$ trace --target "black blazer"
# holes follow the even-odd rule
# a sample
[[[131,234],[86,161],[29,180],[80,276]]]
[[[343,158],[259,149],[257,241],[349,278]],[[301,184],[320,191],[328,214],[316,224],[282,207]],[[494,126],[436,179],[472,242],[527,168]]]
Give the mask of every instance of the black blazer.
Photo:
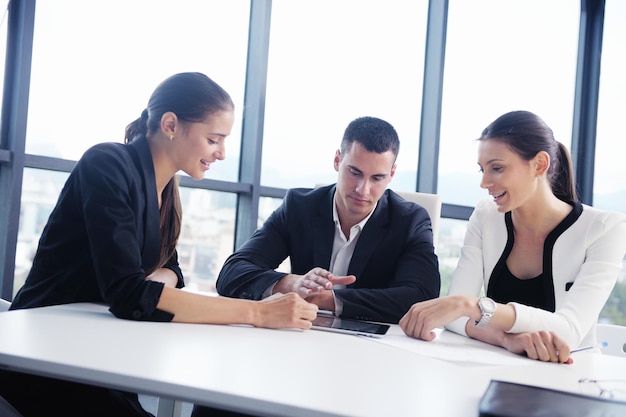
[[[109,305],[112,313],[118,317],[137,320],[170,320],[174,316],[155,308],[164,284],[145,280],[145,273],[157,263],[159,254],[160,222],[153,163],[146,138],[139,138],[129,144],[107,143],[95,145],[85,153],[69,176],[42,234],[31,270],[24,285],[13,301],[11,308],[16,309],[77,302],[103,302]],[[173,270],[179,276],[179,286],[183,286],[182,275],[175,254],[165,266]]]
[[[342,317],[396,323],[414,303],[439,296],[440,276],[438,270],[438,260],[434,252],[431,222],[427,211],[419,205],[406,201],[392,191],[386,190],[361,233],[348,269],[348,274],[354,274],[357,278],[356,282],[344,289],[335,290],[335,295],[343,301]],[[286,274],[274,270],[289,256],[292,274],[304,274],[315,267],[329,268],[335,230],[332,207],[335,185],[312,189],[295,189],[289,190],[281,205],[253,235],[244,245],[226,260],[217,280],[217,290],[222,295],[256,300],[261,299],[263,292]]]

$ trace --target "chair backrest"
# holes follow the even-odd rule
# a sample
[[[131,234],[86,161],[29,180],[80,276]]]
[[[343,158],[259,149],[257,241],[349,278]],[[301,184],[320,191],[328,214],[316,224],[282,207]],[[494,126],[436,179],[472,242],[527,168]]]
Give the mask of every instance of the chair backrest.
[[[9,301],[5,300],[0,298],[0,312],[7,311],[8,311],[11,304]]]
[[[411,192],[395,191],[398,194],[406,200],[413,202],[425,208],[430,216],[431,220],[434,247],[436,252],[438,240],[438,231],[441,214],[442,201],[440,196],[436,194],[417,192]]]
[[[626,326],[598,323],[596,326],[596,335],[598,343],[607,342],[607,346],[602,348],[602,352],[611,355],[623,357],[626,357]]]

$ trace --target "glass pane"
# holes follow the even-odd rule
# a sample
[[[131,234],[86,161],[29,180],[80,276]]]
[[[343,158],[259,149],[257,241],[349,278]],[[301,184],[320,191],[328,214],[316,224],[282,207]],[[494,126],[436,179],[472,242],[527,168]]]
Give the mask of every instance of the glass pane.
[[[77,160],[87,148],[96,143],[108,141],[122,142],[126,125],[140,116],[152,92],[159,82],[176,72],[199,71],[210,76],[230,93],[236,106],[236,122],[227,144],[227,160],[212,167],[210,178],[225,180],[237,180],[247,45],[249,1],[243,0],[204,1],[190,0],[109,0],[103,1],[57,0],[37,2],[26,146],[27,153]]]
[[[281,205],[283,200],[278,198],[264,197],[260,197],[259,202],[258,227],[259,229],[275,209],[277,209]]]
[[[0,80],[4,80],[5,70],[6,47],[7,39],[8,17],[8,5],[9,1],[8,0],[4,1],[0,1],[0,4],[3,6],[0,12],[0,76]],[[0,97],[3,97],[3,92],[4,82],[0,82]],[[0,100],[0,115],[2,114],[1,109],[2,104]]]
[[[397,173],[389,187],[399,190],[415,191],[421,104],[427,1],[325,0],[308,0],[304,1],[276,0],[272,3],[272,18],[261,181],[264,185],[286,188],[336,182],[336,173],[333,168],[333,159],[347,124],[359,116],[374,116],[387,120],[397,129],[401,143]]]
[[[214,291],[214,282],[224,261],[232,252],[234,238],[236,194],[181,187],[180,192],[183,209],[183,224],[178,246],[179,262],[189,289],[201,291]],[[52,171],[26,168],[24,172],[15,272],[14,295],[21,287],[30,269],[41,233],[69,174]]]
[[[580,11],[580,2],[565,0],[546,1],[542,0],[450,0],[449,9],[442,116],[438,192],[446,203],[474,206],[477,201],[488,196],[479,186],[479,180],[475,141],[485,127],[498,116],[512,110],[529,110],[540,116],[553,129],[556,139],[570,147]]]
[[[199,189],[181,187],[180,192],[183,209],[183,223],[178,245],[179,262],[184,275],[187,288],[191,290],[210,292],[215,292],[215,280],[225,260],[232,252],[234,244],[236,200],[236,194]]]
[[[626,107],[626,61],[624,51],[624,44],[626,44],[626,2],[619,0],[607,0],[606,6],[602,54],[598,119],[595,161],[593,205],[597,207],[626,213],[626,165],[623,161],[626,150],[626,141],[622,138],[624,111]]]
[[[626,81],[623,75],[626,71],[626,61],[624,57],[624,44],[626,40],[626,28],[623,24],[626,20],[626,3],[620,0],[607,0],[606,4],[601,69],[598,121],[596,140],[593,205],[599,208],[626,213],[626,166],[623,162],[623,157],[626,153],[626,145],[621,135],[623,131],[623,110],[626,106]],[[626,259],[615,288],[600,315],[600,321],[615,324],[626,325]]]
[[[441,278],[441,289],[440,293],[442,296],[447,295],[453,273],[457,266],[467,227],[467,221],[454,219],[442,218],[440,220],[438,241],[437,250],[437,255],[439,259],[439,267]]]
[[[599,322],[626,326],[626,258],[622,263],[622,269],[618,277],[616,284],[603,309],[600,314]]]
[[[60,192],[69,174],[61,172],[24,168],[21,201],[16,252],[14,287],[14,296],[22,286],[31,267],[33,258],[35,254],[40,236],[51,212],[56,204]]]
[[[276,209],[281,205],[283,200],[278,198],[261,197],[259,201],[259,206],[258,227],[260,228],[270,215]],[[289,257],[281,263],[281,265],[275,270],[287,273],[291,271],[290,260]]]

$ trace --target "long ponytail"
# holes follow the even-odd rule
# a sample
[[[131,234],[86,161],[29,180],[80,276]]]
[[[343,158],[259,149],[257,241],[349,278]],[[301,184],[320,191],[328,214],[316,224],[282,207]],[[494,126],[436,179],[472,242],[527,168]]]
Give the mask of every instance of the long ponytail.
[[[579,200],[575,185],[572,160],[569,152],[565,146],[562,143],[558,142],[558,147],[557,160],[551,177],[550,178],[552,190],[556,197],[564,201],[569,201],[578,202]]]
[[[162,203],[160,213],[160,220],[161,240],[159,261],[154,270],[161,268],[174,254],[181,231],[182,219],[182,206],[178,186],[179,180],[179,176],[174,176],[168,183],[162,193]]]
[[[128,124],[125,130],[125,134],[124,143],[129,143],[133,141],[136,137],[141,136],[146,137],[148,133],[148,124],[149,114],[148,109],[144,109],[141,115],[141,117]]]

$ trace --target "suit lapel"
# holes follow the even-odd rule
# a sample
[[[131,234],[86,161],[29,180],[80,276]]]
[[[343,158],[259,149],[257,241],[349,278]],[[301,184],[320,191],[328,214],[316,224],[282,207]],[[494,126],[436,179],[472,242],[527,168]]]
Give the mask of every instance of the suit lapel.
[[[332,208],[335,186],[331,186],[325,198],[324,204],[319,205],[317,210],[312,219],[313,241],[313,261],[315,266],[319,266],[328,270],[330,267],[330,260],[332,252],[332,243],[334,240],[334,224],[332,214],[333,210]]]
[[[131,142],[129,147],[132,158],[136,166],[137,171],[141,173],[143,186],[143,192],[146,197],[146,208],[142,218],[143,222],[144,233],[142,245],[142,268],[147,271],[153,268],[157,263],[160,250],[160,214],[158,206],[158,199],[156,193],[156,182],[153,163],[146,138],[140,137]]]
[[[352,274],[358,277],[362,274],[365,267],[369,259],[374,251],[379,245],[387,231],[389,222],[388,197],[388,191],[386,191],[379,201],[375,210],[362,231],[355,248],[348,270],[348,274]]]

